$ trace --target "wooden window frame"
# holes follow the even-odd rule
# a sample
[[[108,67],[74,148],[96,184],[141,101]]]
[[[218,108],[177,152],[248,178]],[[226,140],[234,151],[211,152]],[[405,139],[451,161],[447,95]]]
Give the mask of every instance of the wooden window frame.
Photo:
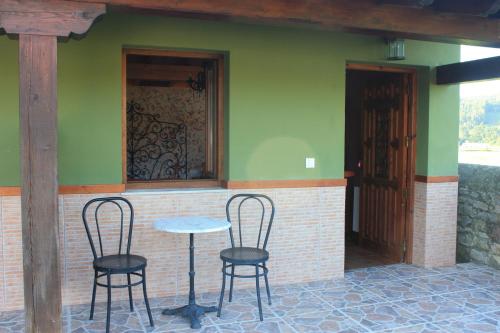
[[[221,187],[224,180],[224,161],[223,159],[224,147],[224,70],[225,58],[223,53],[210,52],[164,50],[152,49],[124,48],[122,51],[122,181],[126,189],[148,189],[183,188],[202,188]],[[214,60],[217,64],[217,75],[216,79],[217,91],[217,97],[215,114],[216,116],[215,143],[214,145],[216,152],[214,156],[215,160],[215,179],[175,180],[141,181],[128,181],[127,172],[127,119],[126,115],[127,103],[127,55],[137,55],[162,56],[168,57],[207,59]]]

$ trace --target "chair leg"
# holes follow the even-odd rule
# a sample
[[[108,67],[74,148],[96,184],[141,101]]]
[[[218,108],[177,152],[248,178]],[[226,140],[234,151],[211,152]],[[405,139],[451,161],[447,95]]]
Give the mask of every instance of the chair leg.
[[[257,265],[255,265],[256,281],[256,288],[258,305],[260,320],[261,321],[263,321],[262,307],[260,294],[259,277],[259,266]]]
[[[219,305],[217,313],[217,317],[220,317],[221,313],[222,306],[225,290],[225,284],[226,280],[225,269],[226,263],[224,260],[222,270],[222,284],[219,301]]]
[[[149,319],[150,325],[152,328],[154,325],[154,324],[152,316],[148,299],[147,295],[146,280],[146,272],[144,267],[142,270],[142,276],[143,282],[142,280],[144,298],[147,311]]]
[[[265,263],[263,264],[264,270],[264,275],[266,287],[268,302],[269,305],[271,305],[271,296],[269,284],[268,279],[267,273],[268,273]]]
[[[131,283],[131,277],[130,273],[127,273],[128,290],[129,296],[130,311],[132,312],[134,311],[133,302],[132,290]]]
[[[95,275],[94,280],[92,297],[91,304],[90,315],[89,320],[93,320],[94,311],[95,303],[96,291],[97,285],[97,281],[98,273],[99,272],[95,271]]]
[[[107,272],[107,310],[106,329],[106,333],[109,333],[110,331],[110,325],[111,305],[111,276],[110,272]]]
[[[230,283],[229,300],[227,301],[232,302],[233,289],[234,277],[235,266],[233,263],[231,266],[231,276]]]

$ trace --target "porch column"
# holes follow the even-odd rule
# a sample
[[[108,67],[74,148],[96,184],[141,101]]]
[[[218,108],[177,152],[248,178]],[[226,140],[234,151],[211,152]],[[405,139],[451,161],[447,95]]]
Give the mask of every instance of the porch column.
[[[24,293],[27,332],[56,332],[61,330],[61,287],[59,267],[59,250],[57,157],[57,71],[56,67],[57,49],[57,37],[49,36],[19,35],[20,94],[20,146],[22,190],[21,194],[23,250]]]
[[[69,36],[72,32],[81,34],[87,31],[96,17],[104,13],[105,9],[103,5],[73,3],[65,1],[35,1],[3,0],[0,4],[0,26],[9,34],[19,34],[20,106],[20,122],[21,192],[25,319],[26,333],[62,332],[61,309],[62,305],[59,251],[57,146],[57,36]]]

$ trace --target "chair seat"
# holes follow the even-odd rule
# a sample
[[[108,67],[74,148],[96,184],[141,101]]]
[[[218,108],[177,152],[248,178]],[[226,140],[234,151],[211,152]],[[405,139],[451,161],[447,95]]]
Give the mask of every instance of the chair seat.
[[[135,255],[108,255],[94,260],[93,265],[96,270],[104,272],[110,271],[112,273],[125,273],[138,271],[143,269],[147,264],[147,259],[141,256]]]
[[[220,252],[220,258],[225,261],[236,264],[245,265],[250,264],[248,265],[255,264],[264,262],[269,259],[269,252],[265,250],[256,248],[248,247],[235,247],[226,249]]]

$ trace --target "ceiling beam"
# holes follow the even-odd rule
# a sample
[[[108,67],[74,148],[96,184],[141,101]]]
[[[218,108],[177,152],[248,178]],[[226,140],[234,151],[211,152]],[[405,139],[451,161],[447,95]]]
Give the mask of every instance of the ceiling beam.
[[[494,57],[452,64],[444,65],[436,67],[436,84],[451,84],[474,81],[483,80],[496,79],[500,78],[500,56]]]
[[[497,13],[500,9],[500,0],[473,0],[475,1],[467,0],[440,0],[436,1],[433,7],[438,11],[459,14],[475,15],[480,16],[486,17],[493,14]]]
[[[130,63],[127,66],[127,79],[140,80],[165,81],[186,81],[190,78],[196,79],[198,72],[204,71],[202,66],[171,65]]]
[[[247,0],[185,0],[181,1],[175,0],[76,0],[83,2],[104,3],[114,7],[152,11],[157,13],[162,12],[168,15],[213,18],[228,20],[277,24],[310,26],[330,30],[339,30],[352,32],[373,33],[390,37],[403,37],[426,40],[494,46],[500,46],[500,20],[494,20],[464,15],[446,15],[437,13],[430,8],[425,8],[418,10],[409,7],[380,5],[375,0],[269,0],[265,1]]]
[[[421,8],[432,5],[433,1],[435,0],[379,0],[380,5],[381,4],[394,5],[403,6],[407,6],[417,8]]]

